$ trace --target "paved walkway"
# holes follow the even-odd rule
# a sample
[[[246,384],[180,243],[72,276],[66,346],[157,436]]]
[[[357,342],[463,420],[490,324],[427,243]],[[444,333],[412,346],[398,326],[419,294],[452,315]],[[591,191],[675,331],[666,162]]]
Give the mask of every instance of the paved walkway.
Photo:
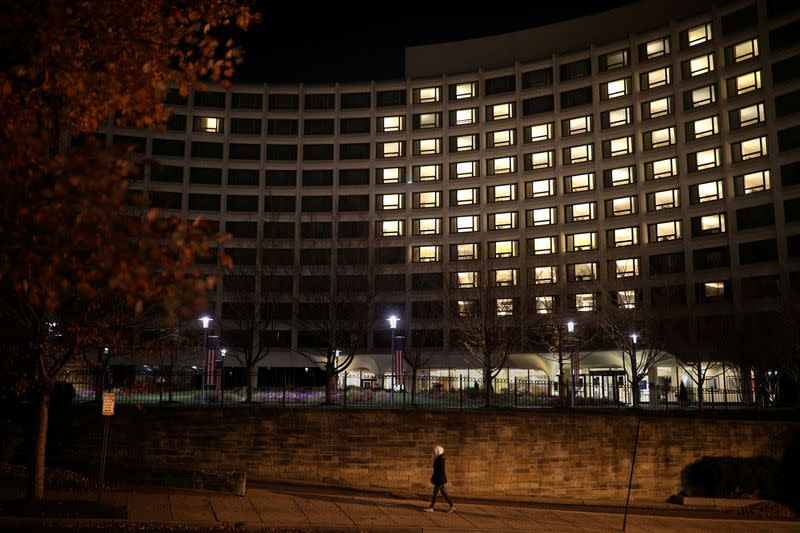
[[[545,532],[549,533],[621,531],[623,519],[622,509],[569,508],[519,502],[504,504],[475,500],[461,500],[454,494],[457,510],[451,514],[445,513],[446,505],[442,504],[434,513],[422,512],[427,502],[411,495],[398,497],[346,493],[329,490],[292,487],[272,487],[267,488],[249,488],[244,498],[218,492],[137,488],[111,491],[104,494],[104,503],[127,508],[127,521],[136,523],[208,526],[223,524],[236,524],[248,532],[267,527],[306,528],[336,531],[430,531]],[[710,517],[708,513],[635,509],[628,515],[626,531],[651,533],[662,532],[795,532],[800,530],[800,522],[743,520],[731,514],[729,518]],[[32,518],[0,517],[0,531],[13,531],[15,526],[28,529],[41,520]],[[97,495],[50,491],[48,498],[92,501]],[[97,521],[84,519],[54,519],[47,522],[78,521],[85,525]],[[12,496],[8,491],[2,491],[4,500]]]

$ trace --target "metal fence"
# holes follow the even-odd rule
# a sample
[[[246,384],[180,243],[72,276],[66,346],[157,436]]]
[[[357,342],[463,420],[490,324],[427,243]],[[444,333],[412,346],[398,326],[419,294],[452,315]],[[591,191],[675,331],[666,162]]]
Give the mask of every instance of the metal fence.
[[[325,386],[297,386],[287,382],[271,386],[259,386],[257,376],[252,376],[249,400],[246,384],[229,379],[223,380],[219,370],[205,375],[201,372],[175,372],[161,371],[113,373],[88,370],[66,372],[64,380],[74,387],[76,403],[99,403],[103,392],[115,392],[117,404],[199,405],[229,407],[254,404],[283,407],[305,407],[321,405],[335,405],[342,408],[410,408],[433,409],[470,409],[486,407],[526,409],[545,408],[628,408],[634,404],[631,384],[576,385],[566,384],[561,392],[558,381],[493,379],[488,394],[481,378],[420,376],[414,385],[411,376],[398,377],[387,375],[359,381],[361,385],[348,385],[348,374],[340,374],[327,392]],[[706,388],[701,393],[695,387],[640,386],[640,409],[663,411],[689,411],[703,409],[749,409],[756,406],[755,395],[737,390]]]

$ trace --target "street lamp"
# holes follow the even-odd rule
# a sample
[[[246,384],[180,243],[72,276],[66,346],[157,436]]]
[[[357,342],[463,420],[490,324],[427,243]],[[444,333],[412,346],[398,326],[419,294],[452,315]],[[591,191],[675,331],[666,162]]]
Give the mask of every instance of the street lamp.
[[[636,390],[632,390],[632,399],[636,401],[634,407],[638,407],[639,384],[637,378],[637,368],[638,366],[636,358],[636,347],[639,337],[638,333],[631,333],[630,337],[632,341],[631,346],[631,381]]]
[[[572,345],[571,360],[572,388],[571,395],[571,405],[574,409],[575,405],[576,385],[576,380],[579,379],[578,376],[579,371],[578,366],[578,360],[577,353]],[[566,323],[568,333],[570,334],[574,333],[575,327],[575,322],[571,320]]]
[[[203,368],[204,370],[201,385],[201,402],[205,404],[205,390],[208,378],[214,367],[215,362],[213,359],[209,365],[209,358],[207,346],[208,334],[208,330],[210,323],[213,319],[207,316],[204,316],[198,319],[201,323],[204,331],[203,340],[203,362],[204,360]]]
[[[400,318],[393,315],[386,319],[387,320],[391,329],[391,345],[393,369],[393,380],[392,389],[395,391],[398,379],[402,384],[403,366],[402,354],[397,350],[396,343],[396,338],[395,331]]]

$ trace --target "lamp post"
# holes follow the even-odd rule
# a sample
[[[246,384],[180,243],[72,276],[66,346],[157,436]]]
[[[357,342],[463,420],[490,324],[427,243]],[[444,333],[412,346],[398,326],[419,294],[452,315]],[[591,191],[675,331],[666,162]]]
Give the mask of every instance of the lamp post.
[[[209,372],[213,372],[214,361],[212,361],[210,369],[209,366],[207,346],[208,334],[208,330],[210,323],[213,319],[207,316],[204,316],[198,319],[202,325],[204,333],[203,338],[203,374],[201,380],[201,402],[205,404],[205,389]]]
[[[571,373],[572,377],[571,398],[571,407],[574,408],[575,406],[576,382],[576,377],[577,355],[573,347],[571,354]],[[574,321],[571,320],[566,323],[568,333],[570,334],[574,333],[575,325]]]
[[[632,354],[631,365],[632,383],[635,388],[632,392],[633,396],[634,406],[638,408],[639,400],[639,385],[637,377],[638,373],[637,372],[636,347],[639,337],[638,333],[631,333],[630,337],[632,341],[631,346],[631,356]]]
[[[387,318],[391,331],[391,346],[393,370],[392,385],[392,389],[396,390],[398,378],[402,384],[403,365],[402,356],[398,352],[396,345],[396,338],[395,331],[400,318],[393,315]]]

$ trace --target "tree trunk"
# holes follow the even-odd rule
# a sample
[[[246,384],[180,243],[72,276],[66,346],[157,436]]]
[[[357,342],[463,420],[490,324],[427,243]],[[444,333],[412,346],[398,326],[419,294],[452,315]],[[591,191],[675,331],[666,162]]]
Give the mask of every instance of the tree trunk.
[[[29,503],[39,502],[44,498],[45,456],[49,415],[50,393],[49,392],[42,392],[39,400],[37,425],[35,429],[35,442],[31,454],[28,476],[28,482],[27,499]]]
[[[564,361],[564,357],[563,350],[559,347],[558,358],[558,364],[559,386],[559,402],[561,407],[567,407],[567,389],[566,385],[567,381],[565,374]]]
[[[640,391],[639,384],[642,379],[635,375],[634,376],[631,392],[632,391],[633,408],[639,408],[640,404]]]
[[[492,373],[491,368],[485,366],[484,371],[484,383],[485,403],[485,407],[491,407],[491,397],[493,388],[492,385]]]
[[[252,365],[248,365],[245,370],[246,374],[246,403],[251,403],[253,395],[253,369]]]
[[[412,372],[411,395],[411,405],[414,406],[416,405],[417,377],[417,371],[416,367],[412,367]]]
[[[336,374],[329,371],[327,377],[325,384],[325,404],[329,405],[333,404],[333,393],[334,387],[333,385],[336,378]]]

